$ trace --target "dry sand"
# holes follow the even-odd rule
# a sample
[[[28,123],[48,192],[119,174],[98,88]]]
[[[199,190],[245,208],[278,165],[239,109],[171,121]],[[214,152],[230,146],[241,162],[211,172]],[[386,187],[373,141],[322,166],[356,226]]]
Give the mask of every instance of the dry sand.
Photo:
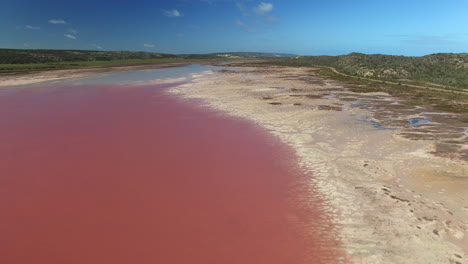
[[[415,115],[414,109],[397,110],[406,115],[390,127],[383,126],[375,117],[385,111],[384,106],[400,105],[398,99],[383,93],[359,94],[348,91],[342,83],[310,76],[309,69],[270,67],[266,68],[243,68],[239,71],[223,71],[196,75],[193,82],[171,89],[170,92],[188,99],[197,98],[207,106],[229,114],[251,120],[265,128],[295,149],[304,170],[312,173],[311,184],[316,185],[327,204],[327,212],[332,215],[337,227],[337,232],[352,263],[468,263],[468,165],[465,154],[466,142],[466,131],[462,131],[458,137],[461,141],[454,142],[458,152],[452,156],[435,152],[437,143],[433,140],[417,140],[409,138],[403,134],[418,128],[408,127],[409,119],[429,114],[424,112]],[[374,107],[359,107],[358,103],[372,99]],[[426,126],[447,127],[434,121]],[[451,115],[446,113],[433,113],[433,115]]]
[[[311,75],[310,69],[269,67],[265,68],[244,68],[234,71],[209,72],[193,76],[192,82],[174,88],[169,91],[189,100],[197,99],[209,107],[219,110],[231,115],[249,119],[263,127],[295,149],[303,169],[315,176],[310,179],[311,185],[318,187],[321,195],[326,202],[326,212],[332,216],[337,227],[337,233],[351,263],[446,263],[463,264],[468,262],[468,129],[449,120],[455,120],[453,114],[434,112],[416,107],[410,109],[402,105],[400,100],[383,93],[359,94],[348,91],[345,84]],[[117,70],[133,70],[139,67],[121,67],[102,69],[67,70],[0,76],[0,86],[10,86],[96,75]],[[407,125],[412,118],[434,118],[427,124],[415,127]]]

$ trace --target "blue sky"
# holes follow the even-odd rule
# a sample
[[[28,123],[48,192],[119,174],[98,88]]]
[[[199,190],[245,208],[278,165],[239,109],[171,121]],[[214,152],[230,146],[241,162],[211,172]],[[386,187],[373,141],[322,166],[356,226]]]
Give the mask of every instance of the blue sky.
[[[257,51],[291,53],[303,55],[335,55],[356,52],[419,56],[439,52],[468,52],[468,1],[464,0],[327,0],[320,1],[268,0],[178,0],[168,1],[146,0],[82,0],[78,1],[60,0],[0,0],[0,48],[35,48],[151,51],[177,54],[240,51]]]

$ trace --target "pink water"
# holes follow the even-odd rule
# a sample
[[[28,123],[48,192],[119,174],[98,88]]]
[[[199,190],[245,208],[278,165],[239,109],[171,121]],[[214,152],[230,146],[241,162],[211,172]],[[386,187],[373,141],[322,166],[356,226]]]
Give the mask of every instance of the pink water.
[[[320,200],[314,194],[308,177],[296,168],[293,152],[261,129],[245,121],[226,117],[166,94],[161,86],[93,86],[29,88],[20,90],[6,89],[0,91],[0,264],[147,264],[151,263],[184,264],[219,264],[224,263],[255,264],[333,263],[340,254],[331,233],[332,227],[321,210]]]

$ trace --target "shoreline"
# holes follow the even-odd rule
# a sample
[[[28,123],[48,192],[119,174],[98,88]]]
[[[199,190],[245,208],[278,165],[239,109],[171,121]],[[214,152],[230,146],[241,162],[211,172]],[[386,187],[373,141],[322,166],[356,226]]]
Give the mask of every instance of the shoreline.
[[[76,79],[97,76],[100,74],[115,72],[119,72],[143,70],[160,69],[187,66],[197,64],[201,65],[224,66],[219,63],[225,63],[225,61],[208,60],[192,61],[188,61],[172,62],[168,62],[152,64],[120,65],[107,66],[85,67],[58,69],[49,69],[12,72],[0,72],[0,87],[11,86],[19,86],[51,81],[56,81],[68,79]],[[262,60],[251,60],[236,60],[235,63],[252,62],[257,62]]]
[[[197,104],[167,93],[167,89],[182,84],[173,79],[170,83],[160,82],[136,83],[122,86],[106,83],[49,86],[20,89],[6,88],[0,97],[0,138],[8,138],[0,143],[2,184],[0,188],[0,206],[4,216],[0,225],[4,239],[0,243],[6,263],[157,263],[267,263],[271,264],[342,263],[344,254],[333,235],[334,227],[322,210],[321,199],[317,197],[314,186],[307,185],[309,176],[298,168],[293,149],[249,120],[223,115],[216,111],[208,111]]]
[[[176,62],[174,63],[150,64],[127,66],[129,65],[104,67],[94,67],[71,69],[65,69],[45,70],[26,72],[4,73],[0,73],[0,87],[6,87],[27,85],[51,81],[57,81],[71,79],[77,79],[97,76],[108,73],[117,72],[134,71],[141,70],[160,69],[187,66],[193,64],[190,62]]]
[[[240,67],[240,71],[226,70],[194,75],[191,82],[172,88],[167,92],[183,98],[197,101],[208,107],[229,115],[253,121],[294,149],[304,172],[315,176],[309,180],[317,187],[326,206],[324,211],[333,218],[339,238],[351,263],[468,263],[468,165],[463,155],[466,151],[466,138],[454,143],[452,136],[459,128],[459,124],[443,125],[451,116],[433,112],[429,109],[408,108],[395,98],[381,92],[362,94],[351,92],[343,82],[324,79],[319,76],[310,76],[310,68],[271,67]],[[183,66],[182,65],[152,65],[98,69],[57,70],[9,77],[0,76],[0,86],[11,86],[49,81],[93,76],[109,72]],[[429,114],[435,119],[425,126],[408,126],[408,119],[392,119],[395,113],[413,118],[421,118]],[[439,143],[431,135],[443,132],[447,140]]]
[[[395,126],[390,129],[379,128],[370,110],[352,106],[354,100],[339,100],[334,92],[342,91],[355,97],[375,96],[380,100],[394,100],[384,93],[358,94],[346,91],[340,82],[313,77],[307,81],[292,77],[306,76],[309,69],[272,67],[252,68],[235,71],[222,71],[195,77],[194,82],[172,88],[170,92],[183,98],[200,100],[207,106],[231,115],[252,120],[295,149],[302,169],[315,175],[309,180],[318,186],[323,199],[328,202],[327,213],[332,215],[345,250],[353,263],[467,263],[468,255],[468,200],[468,176],[463,173],[468,170],[468,164],[462,160],[433,155],[434,145],[431,141],[414,140],[400,135],[404,128]]]

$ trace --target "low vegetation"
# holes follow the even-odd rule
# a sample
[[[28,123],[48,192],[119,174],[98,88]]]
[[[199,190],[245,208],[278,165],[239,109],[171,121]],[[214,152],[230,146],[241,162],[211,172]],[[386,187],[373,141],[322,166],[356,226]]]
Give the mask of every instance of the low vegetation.
[[[0,64],[37,64],[54,63],[77,62],[113,61],[134,60],[146,60],[166,58],[176,58],[177,56],[169,54],[142,52],[114,51],[95,51],[73,50],[32,50],[10,49],[0,49]]]
[[[468,89],[468,53],[457,54],[447,53],[433,54],[421,57],[414,57],[383,55],[369,55],[358,53],[351,53],[351,54],[340,56],[302,56],[279,60],[275,61],[275,64],[289,66],[325,66],[332,67],[342,73],[357,77],[376,79],[398,83],[402,83],[419,85],[431,87],[438,87],[446,89]]]
[[[225,53],[221,53],[199,54],[189,54],[179,55],[180,57],[185,58],[191,58],[193,59],[202,58],[235,59],[242,59],[251,58],[253,59],[258,58],[262,59],[263,58],[287,58],[296,56],[292,54],[274,53],[269,53],[249,52],[229,52]]]
[[[128,66],[137,65],[145,65],[162,63],[181,62],[186,62],[178,57],[174,58],[147,59],[112,60],[110,61],[83,61],[61,62],[38,63],[16,64],[0,64],[0,72],[10,72],[23,71],[40,70],[63,69],[75,68],[96,67]]]
[[[34,50],[0,49],[0,72],[8,72],[73,68],[92,67],[124,66],[179,62],[219,61],[241,59],[261,59],[270,58],[270,60],[263,60],[262,64],[288,66],[314,67],[313,72],[327,78],[343,81],[348,84],[352,91],[365,93],[383,91],[393,95],[406,98],[407,104],[418,105],[430,105],[437,109],[460,113],[468,113],[468,95],[457,91],[468,89],[468,54],[434,54],[422,57],[412,57],[381,55],[368,55],[357,53],[340,56],[295,56],[288,54],[236,52],[205,54],[193,54],[179,55],[145,52],[109,51],[57,50]],[[416,89],[412,85],[421,88]]]
[[[216,53],[208,54],[192,54],[178,55],[148,52],[112,51],[97,51],[75,50],[38,50],[16,49],[0,49],[0,72],[40,70],[73,68],[86,67],[96,67],[119,66],[153,64],[173,62],[190,62],[208,60],[208,61],[244,59],[273,58],[281,58],[294,56],[287,54],[241,52]]]
[[[393,84],[383,81],[378,82],[369,80],[362,78],[355,78],[339,74],[329,68],[321,67],[313,70],[311,73],[316,74],[325,78],[337,80],[343,82],[351,91],[360,93],[381,92],[385,92],[393,96],[405,98],[405,103],[411,105],[430,106],[437,110],[446,111],[456,113],[468,113],[468,93],[461,93],[453,90],[445,89],[439,89],[435,90],[428,88],[419,89],[402,84]]]

